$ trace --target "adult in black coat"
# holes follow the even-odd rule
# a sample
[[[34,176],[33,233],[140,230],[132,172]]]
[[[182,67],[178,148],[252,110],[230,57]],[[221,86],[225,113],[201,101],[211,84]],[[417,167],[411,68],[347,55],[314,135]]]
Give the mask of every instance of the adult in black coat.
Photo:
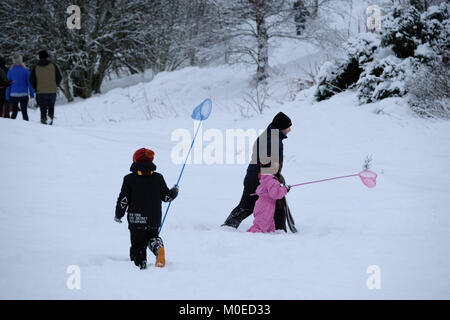
[[[299,37],[301,35],[306,26],[306,22],[308,18],[309,16],[310,18],[310,13],[306,7],[305,2],[304,0],[296,0],[293,5],[294,13],[295,11],[294,19],[296,26],[296,33]]]
[[[238,228],[241,222],[246,218],[252,214],[257,198],[254,194],[259,183],[260,174],[267,170],[271,171],[272,163],[279,163],[279,168],[276,176],[284,185],[285,181],[281,174],[283,162],[283,140],[286,139],[292,125],[291,119],[280,111],[274,118],[267,128],[257,139],[253,147],[252,159],[247,169],[247,172],[243,182],[244,188],[239,204],[232,211],[222,226],[229,226],[234,228]],[[277,201],[276,209],[274,217],[276,230],[286,230],[286,218],[285,211],[281,206],[281,202]]]
[[[146,249],[148,245],[150,249],[159,260],[164,260],[159,249],[163,247],[162,239],[158,236],[159,228],[161,224],[162,212],[162,201],[167,202],[174,200],[178,194],[178,185],[169,190],[162,175],[156,172],[156,167],[153,162],[154,154],[152,150],[142,148],[135,152],[130,170],[132,172],[124,177],[121,191],[116,204],[115,221],[121,223],[121,218],[128,212],[127,217],[131,240],[130,259],[138,266],[142,269],[146,269]]]
[[[2,117],[9,118],[9,105],[6,101],[6,89],[10,84],[11,86],[11,81],[9,81],[7,77],[8,69],[6,66],[6,62],[4,58],[0,56],[0,116]]]

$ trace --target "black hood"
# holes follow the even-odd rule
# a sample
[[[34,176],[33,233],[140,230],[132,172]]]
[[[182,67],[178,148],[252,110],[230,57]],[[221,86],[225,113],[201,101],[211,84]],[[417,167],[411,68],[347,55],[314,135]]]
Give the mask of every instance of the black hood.
[[[150,161],[146,162],[141,162],[133,163],[130,168],[130,171],[135,173],[135,172],[139,171],[147,173],[156,170],[156,165],[152,164],[154,163]]]
[[[286,129],[292,126],[292,122],[290,118],[285,114],[283,112],[279,112],[273,119],[272,122],[272,126],[273,124],[275,128],[282,130]]]
[[[45,66],[51,63],[52,62],[47,59],[42,59],[38,61],[37,65],[41,66]]]
[[[0,58],[0,68],[5,71],[6,74],[8,72],[8,68],[6,66],[6,62],[5,58],[1,57]]]

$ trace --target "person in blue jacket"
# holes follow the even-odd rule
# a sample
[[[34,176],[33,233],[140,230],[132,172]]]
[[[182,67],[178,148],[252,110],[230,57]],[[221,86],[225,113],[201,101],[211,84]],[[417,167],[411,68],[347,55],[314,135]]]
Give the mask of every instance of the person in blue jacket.
[[[13,67],[8,71],[7,78],[12,81],[12,85],[7,88],[6,95],[6,100],[11,102],[13,108],[13,112],[11,116],[12,119],[16,119],[19,109],[19,103],[22,114],[23,120],[27,121],[29,120],[27,110],[29,99],[29,95],[33,100],[34,96],[34,90],[30,82],[30,72],[25,66],[21,55],[17,54],[13,56]]]

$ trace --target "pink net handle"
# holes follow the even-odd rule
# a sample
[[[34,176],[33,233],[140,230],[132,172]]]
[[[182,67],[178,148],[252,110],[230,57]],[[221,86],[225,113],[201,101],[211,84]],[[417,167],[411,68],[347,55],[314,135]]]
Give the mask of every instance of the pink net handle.
[[[369,188],[373,188],[376,186],[376,182],[377,174],[371,171],[366,170],[361,172],[358,175],[362,181],[364,185],[368,187]]]

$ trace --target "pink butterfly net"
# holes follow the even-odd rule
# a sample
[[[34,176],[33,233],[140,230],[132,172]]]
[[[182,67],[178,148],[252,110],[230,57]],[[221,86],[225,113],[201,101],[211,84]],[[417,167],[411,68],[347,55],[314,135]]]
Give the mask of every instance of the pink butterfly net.
[[[369,188],[373,188],[376,186],[376,182],[377,174],[371,171],[367,171],[367,170],[359,173],[358,175],[363,183],[363,184]]]
[[[373,188],[376,186],[376,182],[377,174],[371,171],[365,170],[357,174],[342,176],[330,178],[314,181],[308,182],[292,185],[289,187],[295,187],[297,186],[309,184],[322,182],[337,179],[346,178],[355,176],[359,176],[364,185],[368,187],[369,188]]]

